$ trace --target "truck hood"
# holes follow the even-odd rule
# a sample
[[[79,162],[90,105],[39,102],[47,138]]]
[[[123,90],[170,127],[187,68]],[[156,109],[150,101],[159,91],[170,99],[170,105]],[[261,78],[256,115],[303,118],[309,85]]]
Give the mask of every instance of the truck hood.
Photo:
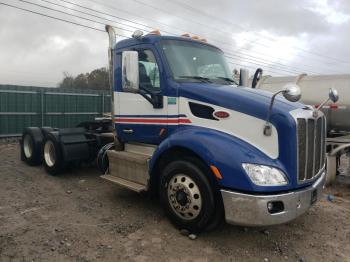
[[[282,96],[277,96],[272,111],[270,121],[277,130],[277,142],[276,144],[273,136],[269,137],[263,136],[263,126],[259,127],[258,134],[251,130],[245,134],[243,130],[232,125],[232,134],[236,133],[233,140],[241,139],[249,148],[251,146],[259,150],[254,153],[253,148],[250,152],[253,154],[243,154],[243,158],[238,161],[273,166],[283,171],[291,182],[288,186],[301,187],[306,185],[297,185],[297,159],[296,122],[290,112],[297,109],[306,107],[303,104],[290,102]],[[214,105],[244,114],[249,115],[260,120],[265,121],[273,93],[267,91],[257,90],[251,88],[228,85],[219,85],[203,83],[181,83],[178,88],[179,96],[196,101]],[[223,126],[223,124],[218,126],[217,130],[222,130],[229,135],[231,126]],[[279,147],[278,148],[277,158],[273,157],[276,149],[275,146]],[[249,125],[245,121],[246,128],[251,128],[255,125]],[[264,157],[256,157],[260,154],[259,152],[263,153]],[[268,189],[271,190],[281,190],[281,188]],[[232,185],[235,183],[233,178]],[[216,124],[214,123],[211,128]]]
[[[180,96],[227,108],[265,120],[266,118],[269,106],[273,93],[266,91],[249,88],[245,87],[229,85],[219,85],[208,83],[181,83],[179,89],[179,94]],[[272,112],[272,117],[276,114],[289,115],[289,112],[295,109],[304,107],[304,105],[300,103],[294,103],[290,102],[280,95],[276,97]]]

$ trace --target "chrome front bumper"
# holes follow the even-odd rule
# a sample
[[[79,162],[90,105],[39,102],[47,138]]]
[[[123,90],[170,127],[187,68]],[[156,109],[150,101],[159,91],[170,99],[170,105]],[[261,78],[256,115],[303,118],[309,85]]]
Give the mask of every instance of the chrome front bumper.
[[[232,224],[250,226],[264,226],[284,223],[294,219],[307,211],[314,202],[316,197],[318,198],[322,197],[322,190],[324,186],[326,174],[324,170],[320,177],[315,181],[313,185],[298,191],[275,195],[252,195],[239,193],[225,190],[221,190],[222,197],[224,205],[226,222]],[[276,203],[283,202],[283,211],[271,214],[267,207],[269,202]]]

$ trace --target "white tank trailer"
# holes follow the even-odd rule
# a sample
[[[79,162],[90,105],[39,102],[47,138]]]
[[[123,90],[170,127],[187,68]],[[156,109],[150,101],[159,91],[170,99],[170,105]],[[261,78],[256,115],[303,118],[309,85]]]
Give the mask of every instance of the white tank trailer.
[[[327,182],[328,184],[332,183],[335,179],[339,165],[341,155],[345,153],[349,155],[350,151],[350,75],[320,75],[310,76],[306,74],[302,74],[297,76],[277,77],[267,76],[262,76],[262,70],[258,69],[254,76],[248,80],[248,86],[269,91],[274,93],[289,83],[297,84],[301,88],[302,96],[300,101],[305,104],[310,106],[317,107],[323,102],[325,97],[328,95],[330,88],[336,89],[339,94],[339,99],[336,104],[329,102],[321,109],[326,116],[327,120]]]

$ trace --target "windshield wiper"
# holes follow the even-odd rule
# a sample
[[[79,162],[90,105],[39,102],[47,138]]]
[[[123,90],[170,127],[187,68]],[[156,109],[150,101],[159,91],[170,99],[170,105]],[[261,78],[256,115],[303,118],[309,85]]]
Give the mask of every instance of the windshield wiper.
[[[208,83],[209,83],[212,81],[208,78],[197,76],[178,76],[178,78],[187,79],[193,79]]]
[[[224,80],[228,82],[233,83],[237,85],[239,84],[234,80],[230,78],[226,77],[215,77],[218,79]]]

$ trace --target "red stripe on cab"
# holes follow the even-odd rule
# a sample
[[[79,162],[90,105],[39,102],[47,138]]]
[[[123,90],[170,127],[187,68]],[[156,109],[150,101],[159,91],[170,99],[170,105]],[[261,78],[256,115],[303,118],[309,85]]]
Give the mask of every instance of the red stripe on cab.
[[[188,119],[146,119],[136,118],[138,119],[132,118],[117,118],[113,120],[115,121],[114,122],[134,123],[157,123],[162,124],[175,123],[193,123]]]

